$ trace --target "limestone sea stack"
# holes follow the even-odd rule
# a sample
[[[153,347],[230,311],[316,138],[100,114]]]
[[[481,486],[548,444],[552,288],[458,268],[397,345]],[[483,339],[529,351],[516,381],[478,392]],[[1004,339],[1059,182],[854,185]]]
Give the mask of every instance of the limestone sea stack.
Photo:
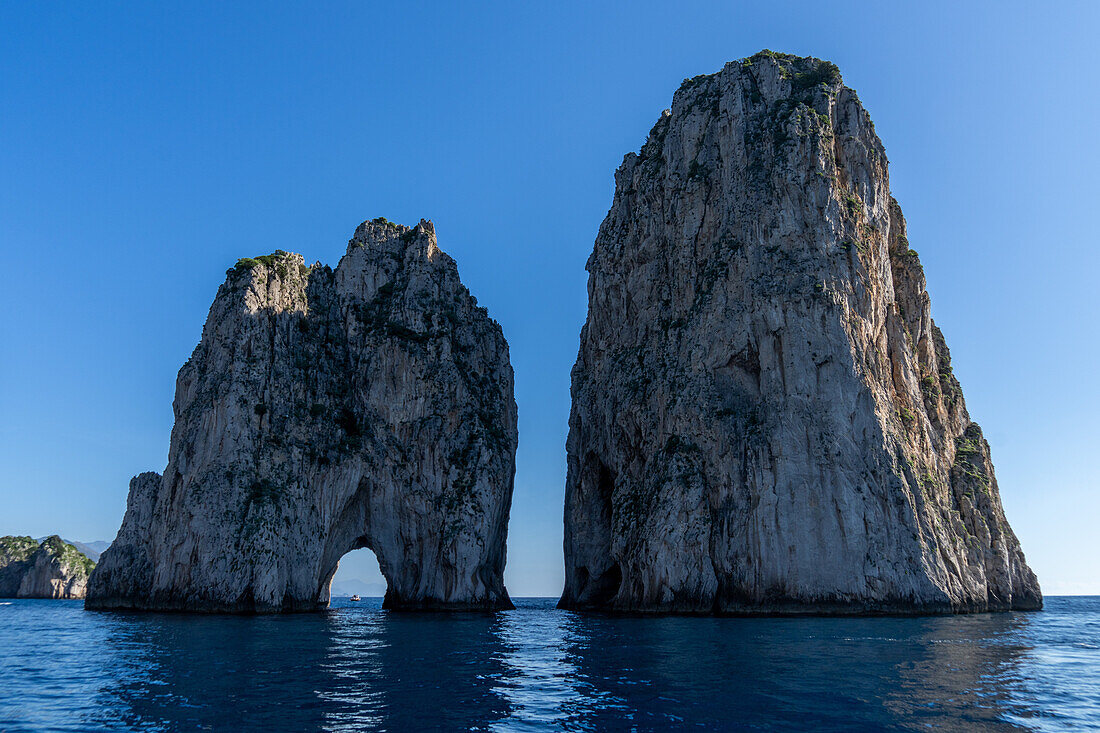
[[[425,221],[410,229],[379,218],[359,226],[337,268],[306,266],[300,255],[283,252],[238,262],[218,291],[196,350],[178,374],[168,466],[164,474],[144,473],[132,479],[123,526],[92,576],[86,607],[229,612],[307,611],[327,607],[331,580],[341,556],[355,548],[372,548],[388,586],[383,606],[395,609],[499,609],[512,607],[503,584],[506,535],[518,442],[512,371],[503,332],[460,281],[455,261],[438,248],[433,225]]]
[[[1041,592],[1003,512],[987,442],[968,414],[943,336],[931,318],[924,273],[890,189],[886,154],[866,110],[830,62],[766,51],[683,83],[638,154],[628,154],[617,172],[614,199],[587,264],[589,309],[572,378],[565,518],[566,585],[559,605],[564,608],[702,613],[938,613],[1041,608]]]
[[[84,598],[89,577],[95,563],[74,546],[55,535],[38,541],[28,536],[0,536],[0,598],[27,598],[72,599]]]

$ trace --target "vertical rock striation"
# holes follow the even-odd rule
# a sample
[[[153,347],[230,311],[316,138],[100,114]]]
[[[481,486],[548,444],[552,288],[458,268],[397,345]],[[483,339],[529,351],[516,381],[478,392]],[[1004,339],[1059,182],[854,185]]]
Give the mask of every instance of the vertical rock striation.
[[[907,241],[902,212],[890,193],[886,154],[868,115],[831,62],[764,52],[684,82],[638,154],[628,154],[616,175],[616,193],[589,260],[589,310],[572,379],[565,528],[566,582],[562,608],[715,613],[961,612],[1042,607],[1039,587],[1004,516],[986,440],[967,412],[944,339],[931,318],[922,265]]]
[[[116,540],[104,554],[90,584],[87,607],[246,612],[301,611],[327,607],[331,579],[342,555],[361,546],[373,549],[388,584],[384,607],[402,609],[494,609],[511,607],[502,579],[517,439],[517,417],[507,345],[500,328],[461,284],[454,261],[439,249],[430,222],[409,228],[378,219],[360,225],[338,267],[306,266],[300,255],[283,253],[239,261],[217,293],[197,349],[178,374],[169,462],[165,474],[143,473],[132,480],[125,518]]]
[[[84,598],[89,576],[95,564],[75,547],[55,535],[37,541],[28,536],[10,536],[0,537],[0,597],[63,599],[75,599]]]

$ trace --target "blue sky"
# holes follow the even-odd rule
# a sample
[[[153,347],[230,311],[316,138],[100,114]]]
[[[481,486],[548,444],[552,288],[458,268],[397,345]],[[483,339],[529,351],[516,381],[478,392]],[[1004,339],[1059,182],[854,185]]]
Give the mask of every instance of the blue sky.
[[[672,3],[3,3],[0,12],[0,307],[0,534],[60,534],[79,540],[112,539],[121,520],[130,475],[166,466],[175,373],[197,343],[211,298],[236,258],[284,249],[335,265],[357,223],[379,215],[406,224],[432,218],[442,247],[457,259],[463,280],[505,329],[515,369],[521,433],[506,582],[513,595],[558,595],[563,576],[560,544],[569,377],[586,308],[585,260],[611,200],[614,171],[626,152],[636,150],[681,80],[765,48],[832,59],[869,109],[891,160],[892,185],[926,269],[935,317],[947,337],[971,413],[990,439],[1007,514],[1047,594],[1100,592],[1100,503],[1094,459],[1100,437],[1096,287],[1100,248],[1094,217],[1100,192],[1095,34],[1100,15],[1097,3],[788,3],[680,2]]]

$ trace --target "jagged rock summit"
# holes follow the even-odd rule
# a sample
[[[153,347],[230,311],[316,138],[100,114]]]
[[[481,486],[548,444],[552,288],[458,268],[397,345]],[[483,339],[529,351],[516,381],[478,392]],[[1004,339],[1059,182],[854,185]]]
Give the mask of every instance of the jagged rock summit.
[[[302,256],[283,252],[238,262],[217,293],[197,348],[178,374],[169,462],[165,474],[145,473],[132,479],[124,524],[91,578],[86,607],[243,612],[303,611],[327,607],[331,580],[340,558],[351,549],[371,547],[388,582],[384,607],[399,609],[496,609],[512,607],[502,579],[518,437],[512,371],[503,332],[460,282],[455,262],[438,248],[433,225],[425,220],[412,229],[377,218],[358,227],[338,268],[305,265]]]
[[[766,51],[684,82],[638,154],[628,154],[617,173],[614,199],[587,265],[589,310],[572,379],[565,520],[566,585],[559,605],[566,608],[707,613],[931,613],[1040,608],[1041,592],[1002,510],[987,443],[967,412],[943,336],[932,321],[922,268],[890,190],[886,154],[866,111],[830,62]]]
[[[0,598],[24,598],[77,599],[84,598],[89,576],[96,564],[72,544],[64,542],[59,536],[55,535],[36,540],[28,536],[0,536]]]

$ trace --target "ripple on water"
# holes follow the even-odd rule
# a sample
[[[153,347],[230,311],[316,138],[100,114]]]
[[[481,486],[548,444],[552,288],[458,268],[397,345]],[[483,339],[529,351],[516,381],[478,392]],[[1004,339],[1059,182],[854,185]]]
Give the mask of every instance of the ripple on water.
[[[488,614],[393,614],[380,610],[380,601],[340,602],[327,614],[251,618],[152,614],[85,613],[78,601],[18,601],[0,603],[0,730],[296,730],[315,731],[461,729],[493,731],[710,729],[715,730],[1088,730],[1100,719],[1100,598],[1049,598],[1044,613],[922,618],[819,618],[795,619],[620,618],[555,611],[551,599],[518,599],[515,612]]]

